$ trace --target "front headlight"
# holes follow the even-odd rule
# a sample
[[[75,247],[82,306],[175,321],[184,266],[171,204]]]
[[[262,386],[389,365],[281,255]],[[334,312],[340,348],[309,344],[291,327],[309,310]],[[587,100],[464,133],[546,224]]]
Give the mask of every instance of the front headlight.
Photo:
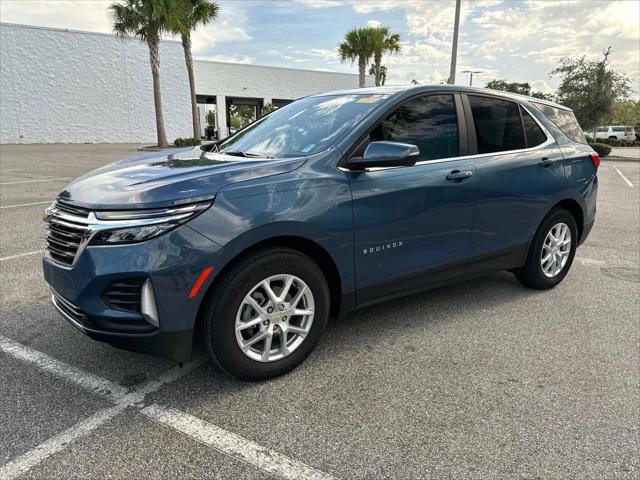
[[[180,206],[157,209],[109,211],[97,211],[93,213],[97,222],[91,226],[94,231],[89,245],[108,245],[143,242],[167,232],[188,221],[211,206],[212,201]]]

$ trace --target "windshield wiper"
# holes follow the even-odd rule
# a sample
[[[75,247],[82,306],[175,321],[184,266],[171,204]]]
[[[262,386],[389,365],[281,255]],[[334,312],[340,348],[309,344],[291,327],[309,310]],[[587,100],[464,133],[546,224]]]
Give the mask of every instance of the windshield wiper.
[[[250,152],[231,150],[233,151],[231,151],[224,150],[219,153],[222,153],[226,155],[242,157],[249,158],[268,158],[266,159],[272,158],[272,157],[260,155],[260,154]]]

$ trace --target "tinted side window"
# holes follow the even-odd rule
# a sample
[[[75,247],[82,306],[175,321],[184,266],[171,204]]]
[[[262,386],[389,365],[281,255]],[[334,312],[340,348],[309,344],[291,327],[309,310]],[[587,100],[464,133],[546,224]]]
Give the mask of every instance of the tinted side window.
[[[548,140],[544,132],[528,112],[521,107],[520,109],[522,117],[525,133],[526,140],[526,144],[528,148],[537,146]]]
[[[370,137],[370,141],[394,141],[416,145],[419,149],[419,161],[454,157],[458,155],[458,136],[457,119],[453,95],[430,95],[412,99],[404,103],[374,129]]]
[[[500,99],[475,96],[468,96],[470,103],[475,127],[479,154],[522,149],[526,147],[524,135],[518,106],[516,103]]]
[[[538,103],[532,103],[541,111],[564,133],[573,140],[580,143],[587,143],[585,136],[574,115],[571,111],[561,109]]]
[[[615,132],[623,132],[625,131],[625,127],[614,127],[611,129]]]

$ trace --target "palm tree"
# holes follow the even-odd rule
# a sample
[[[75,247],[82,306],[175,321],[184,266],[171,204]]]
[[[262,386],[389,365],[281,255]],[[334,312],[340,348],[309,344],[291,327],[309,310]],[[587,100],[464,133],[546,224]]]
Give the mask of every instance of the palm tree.
[[[342,62],[349,60],[353,64],[357,59],[359,72],[359,87],[362,88],[365,86],[365,79],[366,67],[374,53],[373,44],[371,36],[371,28],[358,28],[350,31],[346,34],[343,42],[338,47],[338,54]]]
[[[201,25],[205,25],[217,18],[219,7],[215,2],[208,0],[179,0],[179,4],[171,18],[169,27],[171,32],[177,35],[180,35],[184,51],[186,65],[189,79],[192,109],[193,127],[193,135],[198,140],[201,136],[200,122],[197,105],[194,74],[192,53],[191,32]]]
[[[109,8],[113,23],[113,29],[117,37],[127,39],[134,37],[146,41],[149,49],[150,63],[153,81],[154,100],[158,146],[162,148],[168,147],[164,124],[160,82],[160,65],[159,50],[161,34],[167,30],[168,17],[175,6],[175,0],[123,0],[112,4]]]
[[[382,71],[381,64],[383,54],[388,53],[396,53],[401,51],[400,35],[391,33],[388,27],[370,27],[371,32],[370,35],[373,45],[373,54],[374,62],[373,67],[375,79],[375,86],[381,86]]]

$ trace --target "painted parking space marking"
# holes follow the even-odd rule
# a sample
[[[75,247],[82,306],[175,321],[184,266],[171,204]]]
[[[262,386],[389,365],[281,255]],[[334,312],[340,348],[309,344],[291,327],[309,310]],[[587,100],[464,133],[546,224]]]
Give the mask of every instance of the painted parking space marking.
[[[14,169],[2,169],[0,170],[0,174],[6,172],[23,171],[23,169],[16,168]]]
[[[616,165],[612,165],[612,166],[618,174],[625,182],[629,187],[634,187],[634,186],[630,180],[622,173]]]
[[[113,402],[113,406],[101,409],[67,429],[49,438],[31,450],[0,466],[0,480],[13,480],[53,455],[65,449],[72,443],[88,435],[127,409],[132,408],[153,421],[183,434],[233,459],[283,479],[322,480],[336,480],[333,476],[291,458],[187,413],[157,404],[144,406],[145,396],[157,391],[164,386],[178,380],[206,363],[208,359],[203,356],[169,370],[155,379],[150,380],[131,393],[123,386],[65,363],[4,336],[0,335],[0,351],[26,363],[32,364],[44,371],[54,375],[106,400]]]
[[[26,363],[30,363],[51,374],[69,381],[77,385],[90,392],[103,397],[115,403],[119,402],[127,393],[127,389],[103,378],[81,370],[38,351],[34,350],[8,338],[0,335],[0,351]]]
[[[22,253],[4,257],[0,257],[0,261],[5,261],[10,260],[31,256],[37,254],[42,254],[43,250],[36,250],[38,251],[34,251]]]
[[[8,205],[4,206],[0,206],[0,209],[14,208],[21,207],[29,206],[46,204],[50,204],[52,202],[50,201],[44,201],[40,202],[36,202],[20,204]]]
[[[154,404],[145,408],[140,412],[151,419],[184,434],[218,451],[259,469],[267,473],[288,480],[336,480],[333,476],[310,467],[286,456],[189,414],[173,409]]]
[[[22,475],[49,457],[63,450],[71,443],[89,434],[125,410],[129,405],[118,404],[115,406],[102,409],[71,427],[45,441],[32,450],[21,455],[11,461],[0,467],[0,479],[5,480],[12,480]]]
[[[56,181],[65,181],[70,180],[73,178],[71,177],[61,177],[59,178],[40,179],[36,180],[24,180],[18,181],[4,182],[0,183],[0,185],[12,185],[16,184],[35,183],[45,182]]]

